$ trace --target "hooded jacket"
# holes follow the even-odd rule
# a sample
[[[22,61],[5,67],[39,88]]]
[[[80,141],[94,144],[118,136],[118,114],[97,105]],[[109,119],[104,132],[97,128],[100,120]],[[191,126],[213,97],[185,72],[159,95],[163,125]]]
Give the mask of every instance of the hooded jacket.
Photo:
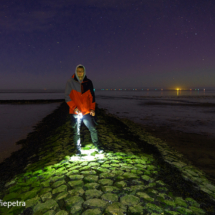
[[[87,78],[86,74],[86,70],[84,66],[80,64],[76,66],[75,72],[70,79],[67,80],[65,91],[65,102],[68,104],[69,108],[69,114],[77,114],[74,110],[76,107],[81,111],[83,115],[89,114],[91,109],[95,111],[95,97],[93,85],[91,80]],[[83,66],[84,68],[84,72],[83,81],[80,81],[77,74],[77,67],[79,66]]]

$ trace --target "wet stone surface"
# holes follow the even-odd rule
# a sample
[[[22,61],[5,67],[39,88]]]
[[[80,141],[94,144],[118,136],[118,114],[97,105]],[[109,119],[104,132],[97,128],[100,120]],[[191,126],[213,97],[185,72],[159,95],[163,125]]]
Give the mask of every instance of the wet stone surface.
[[[114,133],[116,124],[114,120],[111,125],[111,120],[102,114],[98,116],[100,123],[97,128],[99,137],[104,148],[104,152],[99,154],[95,153],[96,149],[91,143],[90,132],[84,127],[81,128],[81,139],[83,156],[74,156],[74,148],[71,142],[71,138],[72,132],[69,119],[66,124],[59,128],[47,141],[47,147],[40,151],[40,160],[27,166],[24,173],[15,176],[12,180],[7,182],[4,191],[0,193],[0,200],[7,201],[19,200],[21,202],[25,201],[26,207],[12,207],[9,209],[5,207],[0,208],[2,214],[27,214],[27,210],[34,211],[30,214],[49,214],[66,215],[74,214],[93,215],[108,214],[112,215],[125,214],[146,214],[150,215],[163,214],[171,215],[186,214],[212,214],[213,210],[212,205],[215,198],[215,187],[206,180],[202,174],[194,170],[186,172],[195,177],[201,179],[206,193],[210,193],[210,201],[208,200],[207,204],[202,204],[200,200],[189,194],[187,190],[184,191],[177,188],[178,183],[186,184],[186,181],[181,182],[177,179],[184,180],[179,173],[172,168],[168,176],[167,166],[162,165],[153,153],[148,153],[141,151],[139,147],[134,141],[134,139],[130,140]],[[166,177],[170,177],[175,175],[175,186],[169,186],[172,184],[166,182]],[[57,156],[47,156],[53,152]],[[131,123],[126,127],[132,130]],[[189,184],[195,192],[194,185]],[[41,153],[46,149],[48,153]],[[143,139],[142,133],[138,134]],[[137,135],[137,131],[132,131]],[[166,175],[162,175],[164,171]]]

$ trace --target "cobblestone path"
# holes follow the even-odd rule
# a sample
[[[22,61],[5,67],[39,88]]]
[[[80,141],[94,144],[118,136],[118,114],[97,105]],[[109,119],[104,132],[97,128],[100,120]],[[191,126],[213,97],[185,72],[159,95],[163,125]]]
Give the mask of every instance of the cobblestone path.
[[[3,215],[11,214],[60,215],[78,214],[89,215],[98,215],[107,214],[112,215],[137,214],[156,215],[160,214],[175,215],[182,214],[180,215],[214,214],[215,196],[215,186],[208,181],[202,172],[192,167],[184,160],[182,156],[168,148],[165,144],[141,131],[130,121],[117,119],[104,113],[101,109],[98,113],[99,124],[97,128],[99,139],[104,149],[104,153],[97,153],[95,148],[91,143],[90,133],[83,124],[81,130],[82,157],[78,157],[74,155],[74,147],[72,135],[72,130],[69,119],[63,126],[57,128],[54,135],[46,139],[38,154],[33,155],[39,157],[37,162],[30,162],[26,164],[25,173],[19,174],[12,180],[5,184],[5,191],[1,193],[2,199],[0,205],[0,210]],[[12,202],[14,201],[19,202],[21,206],[12,206],[8,208],[1,205],[4,202]]]

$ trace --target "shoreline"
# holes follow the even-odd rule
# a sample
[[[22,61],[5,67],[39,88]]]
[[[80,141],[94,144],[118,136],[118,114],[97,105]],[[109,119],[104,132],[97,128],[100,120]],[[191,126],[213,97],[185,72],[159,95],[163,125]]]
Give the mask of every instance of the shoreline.
[[[62,102],[66,100],[63,99],[34,99],[30,100],[0,100],[0,104],[36,104],[51,103]]]
[[[200,134],[194,133],[188,133],[177,130],[171,129],[171,126],[146,126],[139,124],[144,130],[152,136],[160,139],[165,142],[168,146],[174,150],[178,151],[179,153],[183,154],[184,158],[192,165],[200,169],[207,174],[207,178],[215,184],[215,157],[214,153],[215,151],[215,137],[207,135]],[[204,147],[201,147],[201,145],[204,141]],[[200,157],[204,159],[199,160]]]
[[[52,135],[56,128],[62,125],[66,122],[67,118],[67,113],[68,111],[66,106],[65,106],[63,102],[59,107],[45,117],[38,123],[34,126],[33,125],[34,130],[28,134],[26,139],[22,139],[16,142],[15,144],[20,146],[21,144],[22,148],[16,151],[12,152],[10,157],[6,158],[3,162],[0,163],[0,193],[5,183],[5,182],[10,180],[17,174],[19,174],[23,172],[26,165],[29,161],[29,160],[33,162],[37,161],[40,158],[36,157],[38,156],[34,157],[35,154],[39,152],[39,147],[41,147],[45,139]]]
[[[164,141],[173,149],[178,151],[178,152],[183,154],[186,159],[193,165],[199,168],[207,174],[209,179],[215,184],[215,155],[213,156],[215,149],[215,137],[210,135],[205,134],[191,133],[187,133],[179,130],[171,129],[171,126],[167,125],[160,126],[152,125],[145,125],[135,122],[134,123],[143,129],[151,135]],[[24,141],[25,142],[28,137],[34,136],[43,127],[43,123],[46,123],[47,119],[56,113],[58,109],[61,109],[62,103],[58,108],[51,113],[44,117],[43,120],[34,126],[33,125],[34,130],[28,134],[26,139],[21,139],[16,142],[15,145],[25,145]],[[43,100],[7,100],[3,102],[6,104],[25,104],[46,103],[53,103],[61,101],[65,101],[60,99],[47,100]],[[125,117],[120,117],[115,114],[109,113],[107,109],[100,108],[98,109],[104,110],[106,114],[114,117],[121,121],[121,119],[129,119]],[[4,163],[8,159],[13,156],[13,154],[23,149],[23,148],[13,152],[10,157],[6,158],[4,161],[0,163],[0,168],[2,163]],[[201,160],[201,164],[198,160],[198,155],[200,158],[203,153],[204,157],[211,157],[208,159]],[[200,147],[202,142],[207,142],[207,146],[205,143],[204,147]],[[213,160],[209,167],[208,165],[210,160]],[[65,112],[65,116],[69,113]],[[0,100],[0,103],[4,100]],[[195,152],[192,153],[193,149]],[[187,143],[186,145],[185,140]]]
[[[207,174],[212,182],[215,183],[215,156],[213,152],[215,152],[215,137],[210,135],[205,134],[191,133],[184,132],[179,130],[171,129],[171,126],[167,125],[160,126],[152,125],[145,125],[135,122],[134,123],[143,129],[151,135],[164,141],[172,148],[183,154],[186,159],[193,165],[199,168]],[[0,100],[0,105],[2,101],[5,104],[25,104],[46,103],[53,103],[65,100],[60,99],[43,100],[39,99],[41,100]],[[33,125],[34,131],[28,134],[26,139],[21,139],[14,144],[18,145],[22,145],[29,136],[34,135],[43,127],[42,124],[46,122],[46,119],[51,118],[52,115],[55,115],[55,112],[59,109],[61,109],[62,103],[58,108],[51,113],[47,115],[44,119],[34,126]],[[104,110],[107,115],[113,116],[119,120],[124,119],[129,119],[125,117],[120,117],[115,114],[110,114],[106,108],[98,108]],[[10,157],[6,158],[0,165],[8,159],[13,156],[13,154],[23,149],[23,148],[13,152]],[[204,143],[204,147],[201,147],[201,143],[205,142]],[[65,116],[69,113],[65,112]],[[198,157],[202,158],[199,161]],[[209,104],[210,107],[213,104]],[[191,103],[187,105],[192,105]]]
[[[107,109],[104,109],[107,115],[114,117],[123,122],[126,121],[130,121],[143,130],[143,132],[147,132],[147,134],[159,139],[164,142],[173,150],[177,151],[182,154],[187,163],[196,167],[205,173],[206,173],[207,178],[215,184],[215,137],[211,135],[206,134],[188,133],[178,130],[172,129],[170,125],[164,126],[160,126],[152,125],[154,126],[144,125],[140,123],[134,122],[132,120],[125,117],[120,117],[115,114],[109,113]],[[201,146],[204,142],[204,147]]]

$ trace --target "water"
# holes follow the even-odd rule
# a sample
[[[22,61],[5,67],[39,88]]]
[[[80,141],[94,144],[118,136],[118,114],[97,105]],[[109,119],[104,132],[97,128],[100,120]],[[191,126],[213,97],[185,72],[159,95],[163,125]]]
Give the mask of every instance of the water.
[[[0,163],[6,158],[10,156],[12,152],[16,151],[22,147],[15,144],[18,140],[26,138],[28,133],[33,132],[33,126],[35,125],[58,107],[59,107],[60,103],[53,103],[49,104],[25,104],[21,105],[1,104],[0,107],[0,120],[1,118],[0,125]]]
[[[143,96],[152,97],[156,96],[167,97],[178,97],[176,96],[182,97],[180,96],[197,97],[201,96],[208,97],[215,96],[215,90],[207,91],[202,89],[189,91],[191,90],[185,91],[172,91],[162,90],[164,91],[158,90],[148,90],[150,91],[144,90],[102,90],[96,89],[95,92],[96,96],[120,96],[124,97],[129,96]],[[12,90],[0,90],[0,100],[20,100],[24,99],[28,100],[33,99],[64,99],[64,90]]]
[[[123,118],[125,117],[144,125],[157,126],[171,126],[172,129],[180,130],[184,132],[206,134],[210,136],[215,136],[215,91],[140,91],[133,90],[129,91],[125,91],[95,90],[96,102],[99,108],[106,108],[111,113]],[[33,127],[47,115],[54,111],[61,103],[52,103],[50,104],[24,104],[20,105],[8,104],[0,104],[0,156],[0,163],[7,157],[9,157],[11,152],[18,150],[21,147],[14,144],[21,139],[26,138],[28,133],[33,131]],[[30,91],[23,90],[21,91],[0,91],[0,100],[15,100],[48,99],[64,99],[64,94],[63,90],[59,91],[43,90],[38,91],[34,90]],[[211,107],[207,105],[211,103]]]

